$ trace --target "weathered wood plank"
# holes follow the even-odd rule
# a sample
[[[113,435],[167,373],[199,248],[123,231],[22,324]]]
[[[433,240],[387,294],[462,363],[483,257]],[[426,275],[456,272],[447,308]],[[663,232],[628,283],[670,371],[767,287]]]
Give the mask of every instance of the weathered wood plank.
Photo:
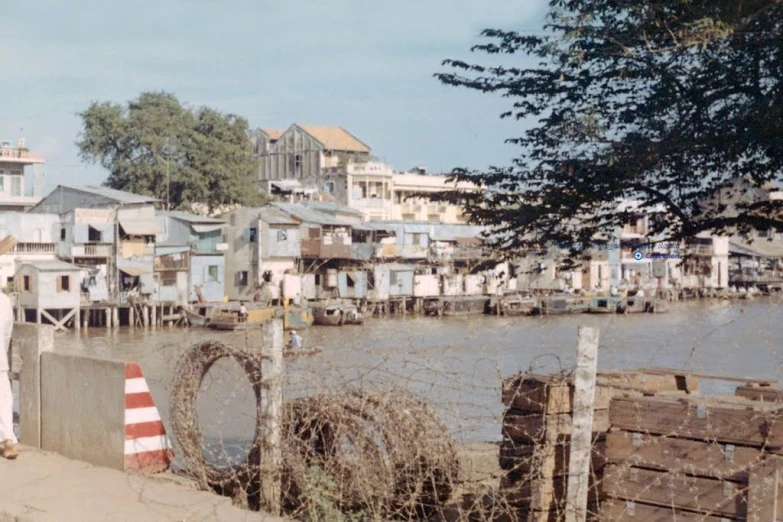
[[[532,443],[543,442],[549,442],[553,443],[565,441],[564,436],[571,436],[572,424],[571,414],[543,415],[539,413],[530,413],[513,410],[508,410],[504,416],[503,423],[503,434],[510,439],[519,442],[528,442]],[[609,428],[609,410],[599,410],[594,412],[593,425],[593,434],[606,432]]]
[[[517,410],[550,414],[572,413],[573,409],[574,387],[573,378],[569,376],[530,374],[519,374],[502,381],[502,401],[506,407]],[[611,398],[616,394],[636,392],[641,395],[655,395],[663,393],[682,394],[698,392],[698,379],[690,376],[647,374],[642,371],[602,371],[597,373],[597,384],[593,410],[608,409]]]
[[[783,402],[783,387],[776,383],[775,384],[766,386],[762,385],[753,385],[751,384],[740,386],[736,389],[735,394],[736,396],[745,398],[751,400],[763,402]]]
[[[650,505],[615,499],[609,499],[601,502],[599,519],[614,522],[670,522],[674,521],[681,522],[732,522],[740,519],[728,519],[724,517],[712,516],[679,510],[669,507]]]
[[[510,440],[505,440],[500,444],[499,459],[501,469],[511,472],[520,477],[532,477],[536,473],[552,476],[562,476],[567,474],[569,455],[569,442],[554,444],[520,444]],[[601,471],[606,464],[606,440],[594,440],[592,445],[591,462],[591,469],[595,472]]]
[[[774,457],[757,466],[751,471],[749,479],[747,522],[760,522],[779,521],[783,516],[783,460],[779,457]]]
[[[567,476],[556,477],[550,480],[525,480],[515,481],[507,475],[501,478],[501,493],[509,505],[530,511],[547,511],[558,510],[564,512],[567,490]],[[590,476],[588,492],[588,503],[596,503],[601,497],[602,481]]]
[[[703,440],[747,445],[766,446],[776,448],[783,446],[783,405],[767,404],[742,399],[728,398],[713,399],[701,398],[675,399],[665,397],[623,398],[615,397],[610,408],[610,422],[613,427],[629,431]]]
[[[607,462],[665,471],[684,473],[697,476],[747,482],[749,468],[760,463],[765,456],[763,452],[755,448],[651,435],[621,431],[611,431],[606,435],[605,452]]]
[[[609,465],[604,469],[603,490],[608,497],[649,504],[665,506],[708,514],[744,518],[747,512],[746,486],[738,483],[722,480],[688,476],[680,473],[670,473],[636,468],[620,465]]]

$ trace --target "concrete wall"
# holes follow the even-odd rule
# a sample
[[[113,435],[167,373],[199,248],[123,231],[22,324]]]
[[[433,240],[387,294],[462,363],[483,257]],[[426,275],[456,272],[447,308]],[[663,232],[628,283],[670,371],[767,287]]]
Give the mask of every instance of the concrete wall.
[[[41,445],[42,449],[56,452],[66,457],[116,469],[124,470],[125,430],[125,362],[48,352],[41,355],[41,380],[44,384],[41,390],[41,418],[45,420],[42,424]]]
[[[21,286],[24,276],[30,276],[32,284],[32,291],[28,292],[19,290],[18,303],[25,307],[49,309],[68,309],[77,307],[80,303],[80,294],[81,276],[79,270],[69,271],[39,271],[31,265],[23,265],[16,274],[15,279]],[[68,275],[70,279],[69,290],[58,290],[57,278]]]
[[[193,301],[197,300],[195,286],[201,286],[201,291],[204,298],[208,301],[221,301],[225,294],[226,281],[225,258],[221,253],[214,255],[191,255],[189,299]],[[210,267],[217,267],[217,278],[210,276]]]
[[[258,210],[242,208],[228,213],[220,217],[228,223],[224,230],[225,235],[224,240],[229,245],[225,257],[225,292],[231,300],[244,299],[249,299],[254,292],[254,284],[259,281],[259,268],[260,238]],[[247,242],[245,231],[249,228],[256,228],[258,234],[255,242]],[[239,272],[248,271],[247,285],[239,285]]]

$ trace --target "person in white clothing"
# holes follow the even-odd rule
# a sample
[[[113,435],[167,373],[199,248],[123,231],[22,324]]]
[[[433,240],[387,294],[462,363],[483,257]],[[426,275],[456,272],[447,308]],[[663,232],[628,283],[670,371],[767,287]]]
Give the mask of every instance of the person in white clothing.
[[[0,354],[0,438],[3,442],[3,456],[8,459],[15,459],[18,455],[14,447],[18,441],[13,430],[13,398],[10,380],[9,353],[14,321],[13,308],[9,297],[4,292],[0,291],[0,339],[3,343],[4,350]]]

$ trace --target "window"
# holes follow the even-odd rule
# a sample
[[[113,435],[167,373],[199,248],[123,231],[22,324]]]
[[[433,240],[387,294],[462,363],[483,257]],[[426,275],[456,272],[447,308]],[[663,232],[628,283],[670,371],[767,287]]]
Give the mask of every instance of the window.
[[[321,274],[315,274],[314,281],[314,283],[316,287],[321,286]]]
[[[70,276],[65,275],[63,276],[57,276],[57,292],[65,292],[70,291]]]
[[[22,196],[22,180],[21,176],[13,176],[11,179],[11,196]]]
[[[272,275],[271,271],[265,271],[264,273],[263,271],[262,277],[263,281],[267,283],[271,283],[272,279]]]
[[[334,193],[335,187],[335,183],[330,181],[331,182],[326,182],[324,185],[324,191],[328,193]]]
[[[285,230],[278,230],[277,233],[277,241],[287,241],[287,231]]]
[[[249,243],[253,243],[257,241],[257,228],[253,227],[246,229],[244,234],[245,238],[245,241]]]
[[[207,267],[207,271],[208,281],[213,282],[219,282],[219,269],[218,265],[210,265]]]
[[[102,242],[102,232],[99,230],[91,226],[88,226],[88,242],[95,242],[99,243]]]
[[[31,276],[27,275],[26,275],[24,276],[23,277],[22,284],[22,288],[20,288],[24,291],[31,292],[32,290],[32,285]]]
[[[4,172],[1,168],[0,170],[0,192],[5,192],[5,185],[4,181],[5,179]]]
[[[248,271],[241,271],[237,273],[237,286],[247,286],[248,284],[249,276]]]
[[[177,281],[176,272],[168,271],[159,273],[161,274],[160,280],[162,286],[176,286]]]
[[[60,239],[61,241],[65,241],[66,239],[66,230],[65,228],[61,228],[60,233]]]
[[[346,274],[347,278],[346,276],[347,287],[350,288],[355,288],[356,285],[353,276],[350,274]]]

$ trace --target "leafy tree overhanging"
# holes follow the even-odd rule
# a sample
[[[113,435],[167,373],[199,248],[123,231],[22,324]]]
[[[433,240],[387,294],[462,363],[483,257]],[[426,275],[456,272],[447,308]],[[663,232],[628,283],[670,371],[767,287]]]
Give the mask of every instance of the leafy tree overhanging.
[[[127,107],[109,102],[94,102],[80,115],[83,125],[83,130],[77,143],[83,160],[100,164],[111,172],[105,184],[109,187],[155,197],[165,202],[167,194],[167,162],[171,209],[190,209],[193,203],[204,203],[211,210],[234,204],[250,205],[259,202],[259,192],[253,185],[257,166],[250,147],[247,120],[234,115],[225,115],[206,107],[193,110],[183,106],[174,95],[163,92],[144,92],[136,99],[128,102]]]
[[[520,146],[521,154],[511,166],[478,173],[455,169],[453,179],[480,181],[487,189],[483,194],[445,193],[440,198],[463,204],[473,221],[496,228],[495,245],[508,251],[536,249],[553,242],[585,244],[610,233],[629,218],[629,210],[617,207],[620,199],[636,200],[641,205],[633,211],[658,211],[651,233],[671,239],[683,239],[704,231],[746,234],[755,229],[783,229],[779,211],[768,201],[747,201],[730,208],[713,196],[741,178],[754,188],[780,180],[783,147],[783,0],[670,0],[629,2],[625,0],[550,0],[546,28],[539,36],[510,31],[486,30],[481,35],[489,41],[472,50],[498,56],[506,63],[523,54],[537,62],[534,67],[484,66],[451,59],[443,64],[452,70],[435,75],[443,83],[489,93],[499,93],[513,100],[512,108],[501,116],[536,122],[523,136],[507,140]]]

